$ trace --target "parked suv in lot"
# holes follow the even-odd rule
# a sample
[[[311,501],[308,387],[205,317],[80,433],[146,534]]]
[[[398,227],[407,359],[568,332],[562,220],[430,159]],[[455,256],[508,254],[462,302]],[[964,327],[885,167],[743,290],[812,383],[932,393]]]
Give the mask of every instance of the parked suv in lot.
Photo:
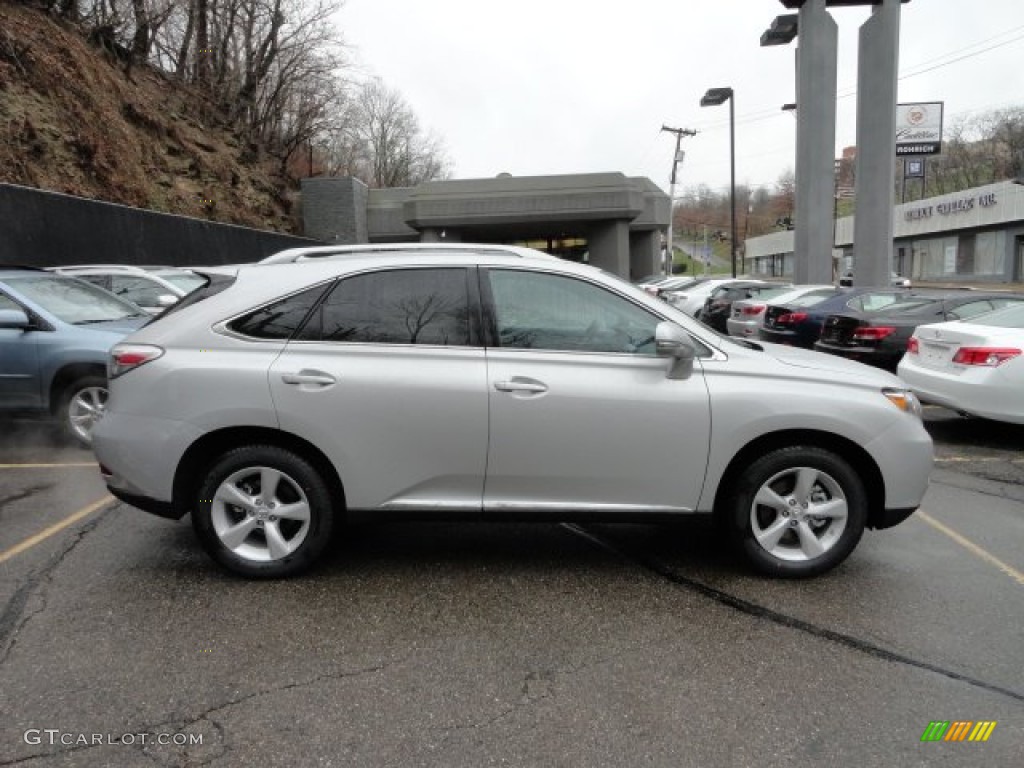
[[[203,547],[222,565],[246,576],[282,576],[304,570],[322,554],[336,520],[342,514],[434,518],[637,521],[699,513],[714,514],[753,567],[772,575],[811,576],[833,568],[850,554],[865,529],[894,526],[915,511],[926,488],[933,452],[916,400],[896,377],[834,356],[726,339],[638,288],[595,268],[512,247],[439,245],[316,250],[317,258],[241,267],[234,276],[220,275],[111,350],[111,399],[93,440],[107,486],[122,500],[165,517],[189,514]]]
[[[148,318],[138,307],[88,283],[37,269],[0,267],[0,412],[47,412],[59,418],[70,435],[85,445],[90,442],[93,425],[102,412],[107,398],[106,366],[110,347],[130,332],[140,327]]]

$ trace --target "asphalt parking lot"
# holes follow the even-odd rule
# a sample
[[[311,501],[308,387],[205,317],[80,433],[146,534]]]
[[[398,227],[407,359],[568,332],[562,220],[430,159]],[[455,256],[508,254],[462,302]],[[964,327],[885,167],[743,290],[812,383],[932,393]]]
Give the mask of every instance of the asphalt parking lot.
[[[847,563],[825,577],[803,582],[768,581],[748,575],[703,523],[666,526],[535,525],[365,525],[344,529],[328,562],[307,577],[281,582],[247,582],[221,572],[201,553],[188,524],[160,520],[109,500],[88,452],[67,445],[39,425],[0,421],[0,765],[565,766],[1024,765],[1024,428],[963,419],[932,407],[925,416],[936,443],[936,469],[921,512],[891,531],[868,533]],[[986,743],[920,741],[931,721],[996,722]]]

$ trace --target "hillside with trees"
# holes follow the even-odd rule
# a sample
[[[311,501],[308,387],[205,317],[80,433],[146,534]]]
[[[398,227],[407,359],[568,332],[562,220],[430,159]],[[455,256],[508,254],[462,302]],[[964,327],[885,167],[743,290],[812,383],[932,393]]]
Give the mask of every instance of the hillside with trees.
[[[298,232],[297,179],[323,173],[350,173],[373,187],[412,185],[450,175],[451,164],[441,139],[423,130],[403,97],[378,79],[353,78],[354,66],[336,24],[341,0],[0,0],[0,181],[223,222]]]

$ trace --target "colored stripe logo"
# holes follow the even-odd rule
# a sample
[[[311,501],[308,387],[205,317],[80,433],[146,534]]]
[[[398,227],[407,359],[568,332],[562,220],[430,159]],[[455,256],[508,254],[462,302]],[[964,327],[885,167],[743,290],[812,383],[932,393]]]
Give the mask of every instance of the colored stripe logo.
[[[973,742],[984,742],[988,740],[997,725],[997,721],[931,721],[923,732],[920,741],[925,742],[935,742],[939,741],[954,742],[968,741]]]

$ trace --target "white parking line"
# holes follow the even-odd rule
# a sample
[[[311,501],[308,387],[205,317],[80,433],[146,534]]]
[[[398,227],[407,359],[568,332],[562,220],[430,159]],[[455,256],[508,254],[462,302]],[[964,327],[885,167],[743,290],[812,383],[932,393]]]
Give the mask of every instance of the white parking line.
[[[54,468],[63,468],[68,467],[72,468],[91,467],[95,468],[99,465],[95,462],[83,462],[79,463],[35,463],[13,464],[0,464],[0,469],[31,469]]]
[[[107,495],[97,501],[73,513],[59,522],[28,538],[11,548],[0,553],[0,564],[16,556],[64,529],[76,522],[101,509],[115,500],[112,496]]]
[[[915,516],[920,518],[924,522],[941,532],[980,558],[1007,574],[1019,584],[1024,586],[1024,574],[993,555],[978,545],[965,538],[956,531],[928,515],[924,511],[919,509]]]

